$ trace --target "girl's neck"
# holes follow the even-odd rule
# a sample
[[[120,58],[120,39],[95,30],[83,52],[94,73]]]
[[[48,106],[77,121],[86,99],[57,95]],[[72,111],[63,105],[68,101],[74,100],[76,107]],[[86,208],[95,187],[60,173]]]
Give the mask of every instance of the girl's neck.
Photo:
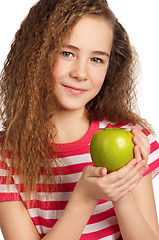
[[[57,134],[54,141],[56,142],[54,143],[68,143],[80,140],[87,132],[90,126],[90,121],[86,112],[86,110],[80,111],[82,110],[74,111],[69,111],[61,110],[54,116],[53,121],[57,131]]]

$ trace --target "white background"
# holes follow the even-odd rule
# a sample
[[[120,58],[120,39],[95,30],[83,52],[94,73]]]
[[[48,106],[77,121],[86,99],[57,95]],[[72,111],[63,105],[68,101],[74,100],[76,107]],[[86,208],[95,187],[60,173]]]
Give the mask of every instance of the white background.
[[[139,104],[140,110],[142,117],[146,118],[152,125],[155,130],[158,138],[159,134],[159,123],[158,125],[159,117],[158,109],[159,97],[159,78],[158,74],[159,66],[159,32],[158,28],[159,20],[159,0],[153,0],[150,1],[146,0],[119,0],[107,0],[110,6],[120,21],[124,26],[129,34],[131,42],[136,48],[138,52],[141,64],[142,69],[142,73],[139,78],[138,97]],[[37,2],[36,0],[6,0],[4,1],[0,1],[0,71],[2,70],[4,61],[15,33],[20,25],[21,22],[28,12],[30,8],[33,4]],[[159,217],[159,174],[153,181],[156,202],[158,215]],[[0,232],[0,240],[4,240],[3,239]]]

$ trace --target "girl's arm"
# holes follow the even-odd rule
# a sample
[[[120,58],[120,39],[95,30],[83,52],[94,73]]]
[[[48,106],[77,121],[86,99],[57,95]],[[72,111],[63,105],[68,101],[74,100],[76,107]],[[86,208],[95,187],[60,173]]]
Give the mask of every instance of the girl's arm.
[[[138,240],[142,239],[147,240],[159,240],[159,229],[156,210],[152,182],[152,178],[151,173],[143,178],[133,191],[122,198],[118,201],[113,201],[114,208],[117,215],[118,220],[122,235],[124,240]],[[132,132],[134,135],[134,142],[139,146],[140,152],[135,149],[136,153],[136,157],[139,161],[143,159],[148,160],[149,148],[149,143],[147,137],[138,129],[132,126]]]
[[[21,201],[11,201],[7,202],[0,202],[0,227],[2,231],[5,240],[40,240],[40,237],[28,213],[25,207]]]
[[[154,196],[153,192],[152,179],[151,174],[145,176],[134,190],[130,193],[118,201],[113,203],[118,220],[123,239],[124,240],[142,240],[140,239],[149,240],[159,240],[159,230],[157,216],[156,212]]]

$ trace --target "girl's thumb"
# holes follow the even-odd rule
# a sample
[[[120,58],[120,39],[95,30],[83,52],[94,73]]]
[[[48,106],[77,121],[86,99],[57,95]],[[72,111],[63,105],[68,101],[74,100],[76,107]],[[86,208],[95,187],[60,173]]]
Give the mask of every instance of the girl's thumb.
[[[96,167],[92,165],[85,167],[83,173],[84,173],[86,177],[102,177],[106,175],[107,173],[107,169],[104,167]]]

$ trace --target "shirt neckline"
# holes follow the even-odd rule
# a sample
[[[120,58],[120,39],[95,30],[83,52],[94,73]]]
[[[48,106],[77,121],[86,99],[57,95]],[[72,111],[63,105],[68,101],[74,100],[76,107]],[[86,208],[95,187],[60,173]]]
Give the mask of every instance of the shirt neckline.
[[[74,142],[59,144],[55,144],[53,143],[54,150],[57,152],[67,152],[71,150],[72,151],[74,151],[82,148],[89,144],[93,134],[95,134],[93,133],[99,129],[99,121],[94,121],[92,120],[89,128],[87,132],[81,139]]]

